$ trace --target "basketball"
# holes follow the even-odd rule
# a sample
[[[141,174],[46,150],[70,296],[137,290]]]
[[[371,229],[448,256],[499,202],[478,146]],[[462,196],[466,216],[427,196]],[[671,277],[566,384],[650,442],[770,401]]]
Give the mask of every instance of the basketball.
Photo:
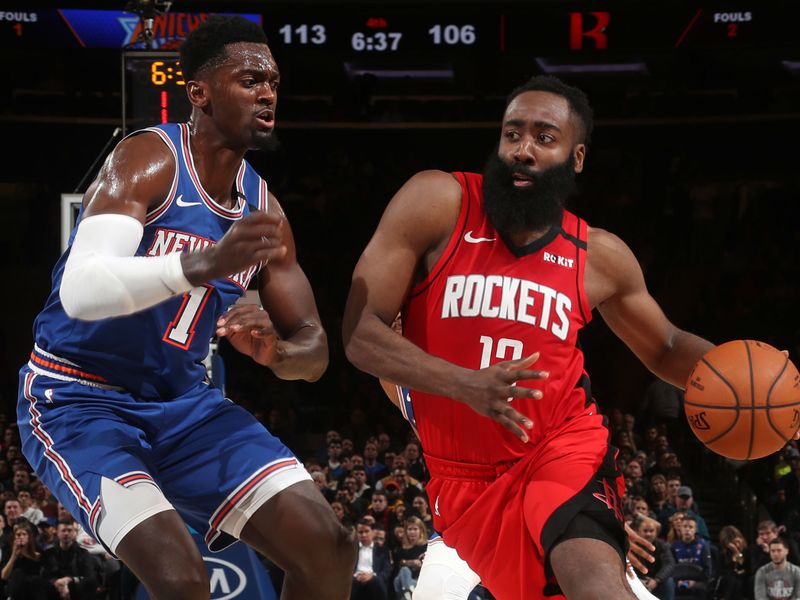
[[[693,432],[703,444],[716,453],[732,459],[749,460],[764,457],[781,449],[800,427],[800,373],[784,353],[766,343],[750,340],[735,340],[720,345],[709,351],[696,365],[687,383],[685,395],[685,412]]]

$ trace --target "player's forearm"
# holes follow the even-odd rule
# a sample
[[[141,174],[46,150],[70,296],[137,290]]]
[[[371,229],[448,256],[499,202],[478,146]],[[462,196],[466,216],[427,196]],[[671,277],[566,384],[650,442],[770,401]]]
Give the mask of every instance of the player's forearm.
[[[652,364],[648,365],[657,376],[675,386],[684,389],[690,374],[696,364],[704,354],[714,347],[712,343],[698,336],[676,328],[661,353]]]
[[[471,370],[456,365],[427,353],[405,338],[395,332],[375,315],[362,315],[351,331],[344,330],[345,351],[348,360],[359,369],[377,377],[413,389],[457,399],[459,394],[459,380]]]
[[[281,379],[290,380],[305,380],[311,382],[318,380],[324,373],[328,365],[328,346],[326,333],[320,324],[309,324],[303,326],[286,339],[282,339],[277,342],[276,354],[275,358],[269,365],[270,369]]]

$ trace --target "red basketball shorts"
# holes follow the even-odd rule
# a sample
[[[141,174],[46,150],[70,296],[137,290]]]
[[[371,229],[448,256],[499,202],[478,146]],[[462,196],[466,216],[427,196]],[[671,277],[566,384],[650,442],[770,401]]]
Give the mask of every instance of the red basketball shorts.
[[[609,433],[602,416],[589,408],[585,413],[566,422],[533,447],[528,455],[509,465],[472,465],[425,456],[432,476],[427,489],[434,512],[434,524],[448,545],[452,546],[480,577],[482,582],[498,600],[525,600],[563,598],[556,583],[546,568],[548,553],[578,513],[584,513],[603,526],[624,551],[627,547],[623,524],[620,488],[622,478],[614,467],[614,448],[609,445]]]

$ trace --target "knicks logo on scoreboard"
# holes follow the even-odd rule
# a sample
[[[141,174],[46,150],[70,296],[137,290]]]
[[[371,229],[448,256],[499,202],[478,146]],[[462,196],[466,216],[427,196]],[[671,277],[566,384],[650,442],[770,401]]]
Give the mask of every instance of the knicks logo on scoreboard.
[[[709,430],[710,426],[706,419],[706,415],[705,410],[701,412],[693,415],[688,415],[688,419],[693,429],[700,430]]]

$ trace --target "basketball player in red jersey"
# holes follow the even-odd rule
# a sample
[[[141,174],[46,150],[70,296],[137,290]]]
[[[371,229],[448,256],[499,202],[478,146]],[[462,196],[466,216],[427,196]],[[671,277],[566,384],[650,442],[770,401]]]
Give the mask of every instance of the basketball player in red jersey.
[[[625,540],[616,471],[606,423],[593,402],[576,337],[596,307],[609,326],[655,374],[682,388],[696,362],[713,344],[673,326],[647,291],[639,263],[624,242],[606,231],[591,227],[562,207],[583,167],[592,128],[592,111],[584,93],[551,77],[535,77],[510,95],[496,152],[491,155],[483,175],[426,171],[413,176],[392,199],[355,270],[342,328],[347,355],[357,368],[412,389],[414,415],[432,477],[427,489],[434,509],[434,525],[499,600],[545,598],[561,591],[569,600],[594,598],[635,599],[625,579]],[[397,336],[389,326],[402,307],[404,336]]]

